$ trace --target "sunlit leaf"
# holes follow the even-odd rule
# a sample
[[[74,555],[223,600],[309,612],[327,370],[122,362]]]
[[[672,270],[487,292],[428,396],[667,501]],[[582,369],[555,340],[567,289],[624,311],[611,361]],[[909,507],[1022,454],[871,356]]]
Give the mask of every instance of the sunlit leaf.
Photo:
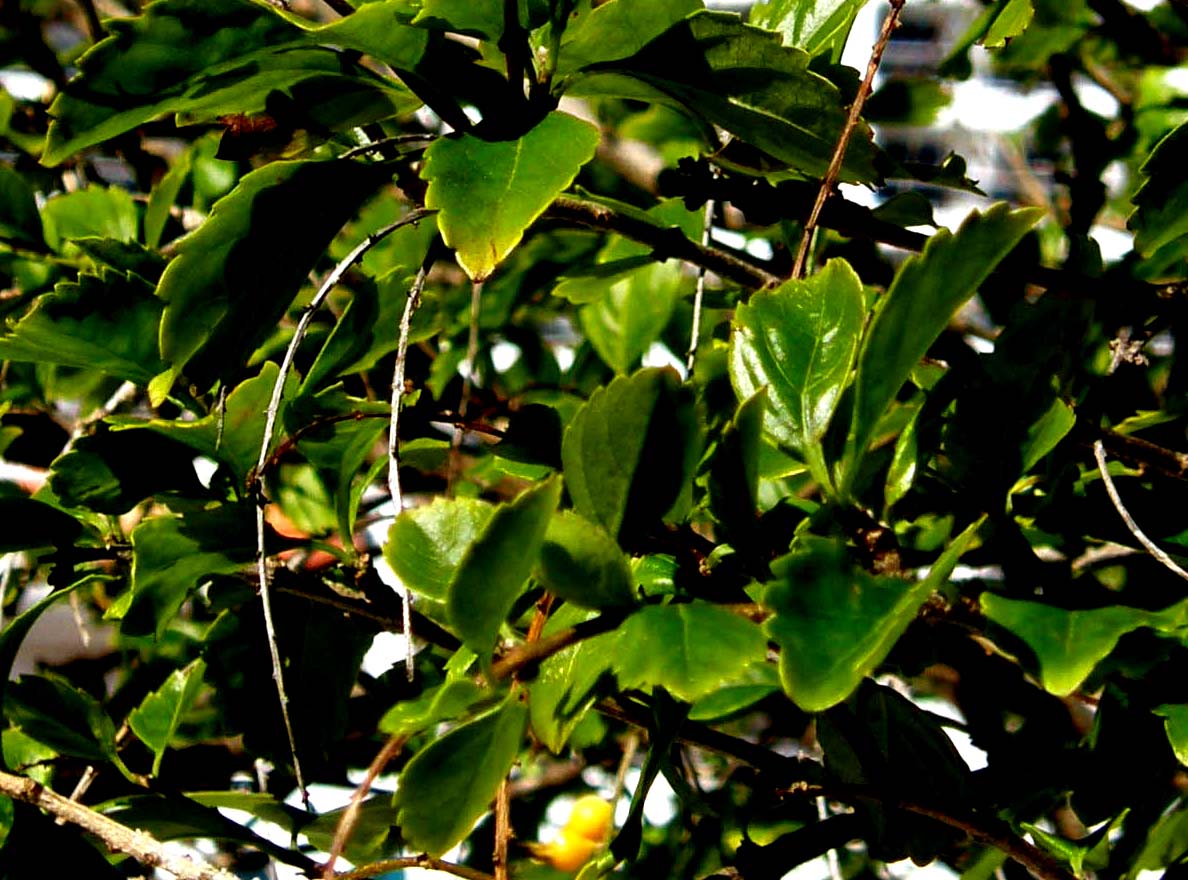
[[[629,605],[634,602],[632,578],[626,559],[615,540],[600,527],[571,510],[556,513],[549,523],[537,568],[537,576],[546,589],[563,599],[585,608],[600,608]]]
[[[861,280],[844,260],[834,259],[810,279],[789,281],[775,291],[760,291],[737,310],[732,330],[730,354],[730,377],[740,399],[746,399],[766,388],[765,431],[783,447],[808,461],[816,479],[828,487],[832,480],[820,445],[850,376],[864,324],[865,312]]]
[[[449,584],[446,599],[448,615],[463,642],[481,655],[491,653],[500,629],[522,591],[535,564],[553,513],[560,499],[561,481],[554,477],[524,492],[513,501],[499,506],[462,556]]]
[[[661,687],[682,700],[693,702],[735,680],[748,665],[765,659],[766,639],[759,626],[750,620],[708,603],[693,602],[647,607],[629,617],[620,628],[613,668],[621,686],[625,688]]]
[[[833,61],[837,62],[855,17],[868,0],[766,0],[751,7],[749,19],[750,24],[778,32],[782,37],[785,45],[801,49],[814,56],[828,50]]]
[[[1126,224],[1135,234],[1135,248],[1141,255],[1149,257],[1162,247],[1188,233],[1188,182],[1185,178],[1181,158],[1188,147],[1188,121],[1175,129],[1160,141],[1147,157],[1140,170],[1143,182],[1131,200],[1135,206]]]
[[[427,745],[404,767],[393,803],[398,811],[398,823],[405,839],[415,850],[439,856],[464,839],[480,816],[485,812],[518,753],[527,718],[527,707],[514,696],[499,708],[458,727]]]
[[[9,720],[17,725],[28,735],[63,754],[94,761],[107,761],[115,755],[115,728],[110,718],[95,698],[59,677],[24,675],[6,689],[4,711]]]
[[[924,354],[944,329],[954,312],[975,292],[980,284],[1044,214],[1039,208],[1010,211],[1006,203],[998,203],[984,213],[972,212],[954,235],[943,228],[929,240],[922,254],[909,258],[898,271],[868,329],[858,357],[854,409],[847,446],[842,489],[843,495],[856,477],[859,464],[873,436],[876,425]]]
[[[494,508],[488,503],[477,499],[457,498],[436,498],[428,505],[403,511],[394,521],[384,548],[385,559],[409,589],[438,600],[445,600],[450,582],[464,556],[491,518]]]
[[[572,181],[582,166],[592,158],[598,139],[597,131],[589,124],[561,112],[553,112],[517,141],[484,141],[470,134],[437,140],[426,150],[422,176],[429,184],[424,201],[427,207],[439,210],[438,223],[446,243],[455,249],[459,263],[472,279],[480,281],[486,278],[519,242],[525,230]]]
[[[565,76],[592,64],[626,58],[634,54],[670,27],[702,7],[698,0],[652,0],[642,3],[631,0],[611,0],[597,6],[567,27],[562,39],[557,69],[558,76]]]
[[[160,688],[145,696],[138,707],[129,714],[127,721],[132,732],[153,751],[154,756],[152,774],[158,775],[164,754],[188,711],[192,706],[200,691],[205,670],[205,662],[200,657],[181,669],[174,671]]]
[[[928,577],[915,582],[871,574],[854,564],[842,543],[808,536],[799,539],[792,553],[771,563],[775,578],[766,589],[761,602],[775,613],[764,625],[765,632],[780,645],[780,675],[785,692],[801,708],[810,712],[824,710],[846,698],[858,685],[883,660],[930,595],[945,582],[961,555],[970,547],[980,523],[976,523],[954,539],[930,569]]]

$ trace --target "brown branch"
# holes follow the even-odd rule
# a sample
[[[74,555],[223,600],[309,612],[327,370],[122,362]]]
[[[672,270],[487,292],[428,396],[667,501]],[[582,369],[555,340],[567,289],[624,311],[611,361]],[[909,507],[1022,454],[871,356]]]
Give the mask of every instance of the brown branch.
[[[516,675],[527,667],[540,662],[579,642],[610,631],[622,623],[622,618],[615,614],[605,614],[579,623],[534,641],[528,641],[510,650],[492,665],[490,676],[492,681],[500,681]]]
[[[145,866],[159,867],[183,880],[235,880],[234,875],[224,870],[182,857],[169,855],[163,844],[145,832],[132,829],[49,789],[32,779],[0,772],[0,793],[45,810],[59,819],[79,827],[102,840],[109,850],[126,854]]]
[[[495,880],[509,880],[508,860],[509,850],[509,845],[512,835],[510,820],[510,788],[509,781],[506,776],[500,783],[495,800],[494,813],[494,843],[492,857],[493,872]]]
[[[335,875],[336,880],[364,880],[391,872],[409,868],[420,868],[443,872],[468,880],[494,880],[492,875],[462,865],[423,855],[392,859],[377,862],[346,872]]]
[[[1140,438],[1118,433],[1104,428],[1098,439],[1111,455],[1141,466],[1150,467],[1165,475],[1178,479],[1188,479],[1188,454],[1163,447]],[[1085,440],[1085,444],[1091,446],[1094,441]]]
[[[664,229],[646,221],[617,212],[601,204],[571,197],[564,196],[555,200],[543,216],[567,222],[614,232],[653,248],[657,257],[678,259],[707,268],[723,278],[753,289],[777,285],[783,281],[780,277],[725,250],[701,245],[689,239],[677,228]]]
[[[997,819],[985,820],[970,814],[960,815],[928,804],[901,798],[891,793],[877,790],[868,786],[833,784],[826,786],[806,784],[799,784],[786,791],[790,795],[820,796],[848,803],[863,802],[898,809],[929,818],[965,833],[978,842],[996,848],[1041,880],[1073,880],[1073,875],[1054,858],[1018,836]]]
[[[865,76],[850,109],[824,177],[821,181],[816,198],[804,227],[791,274],[792,279],[804,278],[810,245],[824,204],[836,185],[850,140],[858,124],[862,110],[872,90],[873,82],[886,47],[899,23],[899,16],[906,0],[889,0],[890,10],[885,18],[878,38],[872,49]]]
[[[334,864],[345,849],[346,845],[354,831],[362,804],[375,780],[391,760],[402,750],[408,737],[397,735],[389,738],[369,766],[363,779],[353,793],[348,807],[340,818],[322,874],[323,880],[331,880],[334,876]]]

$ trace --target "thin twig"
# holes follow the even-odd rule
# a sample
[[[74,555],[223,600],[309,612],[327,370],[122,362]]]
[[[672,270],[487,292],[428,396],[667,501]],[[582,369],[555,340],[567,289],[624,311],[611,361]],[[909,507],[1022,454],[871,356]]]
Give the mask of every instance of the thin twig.
[[[351,148],[338,156],[339,161],[353,158],[373,152],[386,153],[386,148],[394,146],[401,147],[413,144],[420,144],[427,146],[437,139],[437,135],[429,134],[404,134],[379,139],[367,142]]]
[[[509,844],[512,834],[510,819],[510,790],[508,777],[504,777],[499,786],[495,800],[494,813],[494,844],[492,858],[493,872],[495,880],[508,880],[508,858]]]
[[[828,786],[800,784],[787,791],[789,795],[802,794],[814,797],[820,796],[849,803],[859,802],[874,803],[887,808],[894,808],[929,818],[965,833],[975,840],[1000,850],[1041,880],[1073,880],[1073,875],[1054,858],[1013,833],[1004,825],[996,820],[988,822],[969,815],[958,815],[934,806],[898,797],[894,793],[878,790],[870,786],[832,784]]]
[[[1099,472],[1102,478],[1111,501],[1129,530],[1144,548],[1159,562],[1179,577],[1188,580],[1188,572],[1177,564],[1171,557],[1160,548],[1143,532],[1124,505],[1108,470],[1103,443],[1100,439],[1094,442],[1093,449]]]
[[[344,850],[355,828],[361,806],[367,796],[374,781],[394,757],[402,750],[407,738],[401,734],[389,738],[370,764],[364,777],[352,795],[350,803],[342,815],[336,828],[328,858],[322,869],[323,880],[329,880],[335,876],[333,868],[335,863]]]
[[[817,196],[803,230],[791,277],[797,279],[804,277],[810,245],[823,207],[837,182],[851,137],[857,126],[865,103],[871,92],[874,78],[877,72],[884,51],[898,23],[905,0],[889,0],[890,10],[885,18],[878,38],[872,49],[865,76],[850,109],[825,175],[821,181]]]
[[[621,618],[612,614],[603,614],[532,641],[528,641],[512,649],[492,665],[490,675],[491,681],[500,681],[517,675],[528,666],[541,661],[583,640],[611,631],[622,622]]]
[[[686,366],[687,374],[691,377],[694,369],[700,332],[703,303],[707,270],[705,266],[699,266],[693,308],[690,341],[686,359]],[[701,242],[702,246],[708,248],[712,238],[712,228],[716,202],[712,199],[707,199],[704,209],[704,216]],[[712,171],[716,175],[716,168]]]
[[[708,269],[721,277],[750,289],[778,286],[784,279],[734,254],[719,248],[705,247],[687,238],[680,230],[673,228],[662,228],[652,223],[623,214],[597,203],[567,196],[555,199],[543,216],[567,222],[614,232],[653,248],[658,259],[679,259]]]
[[[399,516],[403,508],[403,498],[399,475],[399,445],[398,432],[400,412],[404,393],[406,360],[412,316],[418,306],[430,265],[430,258],[426,257],[412,285],[403,311],[392,383],[388,452],[388,485],[395,516]],[[405,646],[406,679],[411,682],[415,679],[411,619],[411,591],[405,586],[402,593],[402,617]]]
[[[92,43],[96,43],[102,40],[106,35],[106,31],[99,16],[95,5],[94,0],[78,0],[80,6],[84,14],[85,19],[87,23],[88,37]]]
[[[432,212],[418,208],[401,219],[369,235],[333,268],[303,313],[283,357],[268,406],[257,464],[253,478],[253,489],[256,496],[257,570],[259,589],[275,684],[294,768],[295,779],[305,805],[309,808],[309,799],[300,765],[289,709],[271,604],[265,537],[265,500],[261,480],[261,474],[267,462],[285,385],[297,351],[317,310],[350,267],[379,242],[402,227],[422,220]]]
[[[612,788],[611,803],[617,803],[623,793],[627,774],[633,763],[640,744],[640,735],[638,729],[630,729],[627,734]]]
[[[354,870],[335,875],[337,880],[365,880],[392,872],[410,868],[419,868],[447,873],[468,880],[494,880],[492,875],[462,865],[423,855],[385,860],[373,863]]]
[[[183,880],[235,880],[235,876],[227,871],[188,858],[171,856],[162,844],[146,832],[132,829],[47,788],[33,779],[0,772],[0,794],[36,806],[98,837],[110,851],[127,854],[143,865],[160,868]]]
[[[458,411],[458,424],[451,439],[450,458],[448,473],[447,494],[452,495],[453,487],[458,474],[461,443],[465,432],[461,425],[465,423],[469,402],[477,371],[479,316],[483,282],[472,282],[468,337],[466,356],[466,365]]]

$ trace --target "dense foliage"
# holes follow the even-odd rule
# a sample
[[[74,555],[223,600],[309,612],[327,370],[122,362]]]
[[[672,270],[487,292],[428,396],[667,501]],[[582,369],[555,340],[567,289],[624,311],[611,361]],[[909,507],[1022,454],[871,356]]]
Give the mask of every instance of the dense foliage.
[[[947,94],[934,78],[888,80],[867,104],[863,74],[839,63],[861,0],[766,0],[743,17],[687,0],[402,0],[277,4],[257,0],[160,0],[105,18],[119,3],[10,0],[0,10],[0,314],[0,464],[0,532],[6,625],[0,635],[0,860],[8,876],[135,876],[164,856],[162,841],[215,838],[248,870],[261,855],[318,877],[330,851],[368,876],[416,862],[477,878],[560,874],[770,878],[831,852],[834,877],[883,876],[885,863],[939,860],[965,877],[1178,874],[1188,856],[1188,598],[1176,555],[1188,547],[1188,371],[1177,355],[1188,322],[1187,7],[1175,0],[1143,13],[1117,0],[994,0],[932,75],[959,81],[977,65],[1056,96],[1050,109],[1012,142],[1021,162],[1051,168],[1051,186],[1019,187],[1018,206],[983,198],[958,154],[933,165],[879,146],[868,121],[902,133],[928,124]],[[110,647],[8,680],[23,642],[62,606]],[[635,793],[604,850],[601,810],[587,798],[551,849],[507,842],[537,839],[548,808],[598,786],[610,796],[617,772]],[[289,794],[313,783],[355,784],[370,766],[357,808],[318,812]],[[935,228],[934,203],[954,191],[980,204],[955,230]],[[671,817],[645,821],[644,795],[662,776],[676,796]],[[1112,225],[1134,246],[1106,261],[1090,233]],[[231,784],[259,758],[275,765],[262,791]],[[372,643],[396,645],[387,672],[361,664]],[[1111,94],[1117,112],[1103,117],[1083,100],[1092,85]],[[285,829],[270,841],[217,808]],[[986,767],[970,770],[952,735],[984,751]],[[877,209],[858,204],[843,182],[883,193]]]

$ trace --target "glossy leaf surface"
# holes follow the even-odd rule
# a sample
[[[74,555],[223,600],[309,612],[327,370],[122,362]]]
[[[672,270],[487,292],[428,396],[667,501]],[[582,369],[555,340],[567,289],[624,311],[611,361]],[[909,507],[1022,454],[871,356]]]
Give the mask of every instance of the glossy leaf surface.
[[[160,688],[146,696],[135,710],[128,715],[128,723],[133,733],[152,751],[154,756],[152,773],[156,776],[160,771],[161,761],[186,714],[192,707],[201,689],[206,662],[199,658],[180,670],[175,670]]]
[[[403,511],[394,521],[384,548],[385,558],[407,587],[418,593],[444,601],[451,582],[463,558],[490,520],[494,511],[491,505],[477,499],[449,499],[437,498],[430,505]]]

